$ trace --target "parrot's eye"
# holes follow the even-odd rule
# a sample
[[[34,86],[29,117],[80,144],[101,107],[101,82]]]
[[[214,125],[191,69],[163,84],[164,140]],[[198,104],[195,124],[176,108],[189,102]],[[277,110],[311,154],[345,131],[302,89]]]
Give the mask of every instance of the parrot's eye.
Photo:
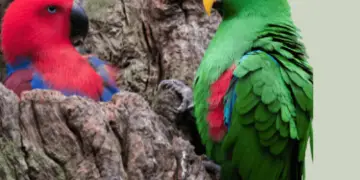
[[[57,9],[55,6],[48,6],[48,9],[47,7],[48,12],[52,14],[56,13]]]

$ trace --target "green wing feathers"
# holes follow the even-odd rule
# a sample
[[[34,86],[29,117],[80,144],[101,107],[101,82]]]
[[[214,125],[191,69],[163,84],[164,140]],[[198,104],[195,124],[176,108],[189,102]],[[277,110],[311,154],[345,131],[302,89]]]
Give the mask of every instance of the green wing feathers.
[[[234,75],[239,78],[235,88],[237,97],[233,112],[231,125],[227,137],[224,139],[223,150],[225,152],[233,148],[233,157],[232,161],[239,166],[239,173],[247,180],[259,180],[265,177],[268,179],[294,179],[301,176],[306,146],[307,141],[310,135],[312,112],[312,83],[307,79],[283,66],[278,66],[266,52],[260,52],[249,55],[246,60],[237,64]]]
[[[304,134],[307,135],[306,141],[300,141],[300,148],[301,146],[299,157],[302,161],[305,157],[305,151],[307,144],[307,139],[310,138],[310,143],[311,155],[313,159],[313,131],[312,127],[313,111],[313,70],[308,62],[305,47],[300,40],[299,30],[291,23],[279,23],[275,24],[268,24],[260,34],[254,44],[252,48],[262,50],[266,52],[276,59],[280,64],[280,70],[281,76],[293,99],[293,104],[298,115],[295,118],[296,124],[300,123],[298,127],[304,131],[298,132],[302,138]],[[304,129],[300,127],[308,127],[299,120],[305,118],[311,121],[308,129]]]
[[[249,54],[247,58],[241,62],[237,62],[237,67],[234,71],[234,75],[239,79],[235,87],[237,96],[232,117],[231,125],[227,135],[224,140],[223,145],[223,153],[233,148],[233,153],[232,161],[238,165],[239,172],[244,179],[248,180],[273,179],[287,180],[288,179],[305,179],[305,167],[304,165],[305,153],[308,141],[310,139],[311,152],[313,155],[312,125],[313,109],[313,93],[312,70],[305,60],[304,47],[302,50],[302,44],[298,42],[294,38],[297,34],[291,34],[292,31],[287,30],[287,36],[281,37],[284,34],[279,33],[279,38],[275,32],[279,32],[280,26],[268,27],[267,35],[266,30],[254,45],[253,49],[263,50],[262,51]],[[286,38],[295,40],[286,42]],[[276,63],[272,58],[276,58]]]
[[[313,80],[312,67],[308,64],[304,46],[299,40],[297,30],[292,24],[280,23],[266,25],[258,35],[245,58],[240,61],[234,60],[236,67],[233,74],[238,80],[232,88],[235,88],[236,99],[232,111],[230,125],[227,133],[222,142],[216,143],[209,138],[206,117],[209,108],[207,100],[210,94],[209,89],[212,83],[207,77],[206,70],[199,70],[195,80],[194,91],[195,113],[199,132],[206,147],[207,155],[221,165],[226,164],[236,168],[243,180],[298,180],[305,179],[305,153],[309,138],[312,155],[313,153],[313,132],[312,128],[313,110]],[[230,97],[226,96],[224,100]]]

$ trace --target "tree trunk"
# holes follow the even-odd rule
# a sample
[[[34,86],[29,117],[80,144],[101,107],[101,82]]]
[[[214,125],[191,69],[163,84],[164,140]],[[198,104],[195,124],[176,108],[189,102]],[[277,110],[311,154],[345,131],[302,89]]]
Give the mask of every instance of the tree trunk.
[[[45,91],[35,90],[26,92],[20,99],[0,83],[0,179],[37,179],[41,180],[62,179],[102,179],[106,180],[125,179],[163,180],[172,179],[195,179],[199,180],[216,179],[217,175],[207,171],[202,163],[204,150],[199,141],[193,118],[176,110],[182,99],[176,92],[164,89],[157,90],[157,85],[161,80],[173,78],[184,81],[187,85],[191,85],[195,71],[212,36],[220,21],[220,15],[214,12],[210,18],[205,14],[200,0],[118,0],[87,0],[83,2],[91,21],[90,33],[83,45],[86,49],[120,68],[120,72],[117,81],[122,92],[114,96],[112,102],[100,103],[84,98],[76,97],[66,97],[55,91]],[[4,66],[0,64],[0,78],[4,79]],[[3,9],[8,1],[0,1]]]
[[[206,48],[220,21],[220,15],[215,13],[210,17],[207,16],[203,8],[201,0],[119,0],[104,0],[100,1],[96,0],[86,0],[84,3],[91,20],[91,25],[90,36],[85,43],[87,49],[99,56],[117,65],[121,70],[118,80],[120,88],[139,93],[148,99],[154,95],[155,88],[161,80],[174,78],[184,81],[186,84],[191,85],[196,70]]]

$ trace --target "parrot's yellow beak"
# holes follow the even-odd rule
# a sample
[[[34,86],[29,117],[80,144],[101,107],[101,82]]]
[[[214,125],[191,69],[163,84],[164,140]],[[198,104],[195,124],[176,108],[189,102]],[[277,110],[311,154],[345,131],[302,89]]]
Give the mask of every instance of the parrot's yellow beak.
[[[206,12],[208,15],[209,17],[211,14],[211,12],[213,5],[214,4],[216,0],[203,0],[203,4]]]

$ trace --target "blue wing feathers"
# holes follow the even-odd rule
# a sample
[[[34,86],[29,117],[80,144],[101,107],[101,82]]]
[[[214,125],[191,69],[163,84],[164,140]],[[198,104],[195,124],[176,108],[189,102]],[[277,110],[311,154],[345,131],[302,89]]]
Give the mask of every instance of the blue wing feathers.
[[[39,73],[34,72],[33,75],[32,79],[31,84],[32,89],[51,89],[46,83]]]
[[[37,73],[33,71],[32,69],[32,65],[30,60],[26,58],[17,58],[17,59],[13,65],[7,64],[6,63],[7,78],[8,78],[16,72],[20,72],[22,70],[32,70],[32,71],[30,84],[32,89],[49,89],[49,88],[44,81],[40,74]]]
[[[116,86],[115,80],[111,75],[108,69],[106,69],[110,66],[105,62],[94,56],[91,56],[88,58],[90,63],[102,78],[104,82],[104,88],[103,92],[101,96],[101,101],[109,101],[115,93],[119,92],[119,90]]]
[[[102,60],[101,60],[95,56],[90,56],[88,59],[91,64],[92,65],[96,68],[102,65],[106,64],[106,62]]]
[[[25,58],[18,58],[17,61],[16,60],[13,66],[9,65],[11,64],[6,64],[6,70],[7,76],[9,76],[15,72],[15,71],[20,70],[29,69],[31,66],[31,61]]]
[[[40,75],[33,70],[32,65],[30,60],[22,57],[23,58],[17,58],[17,59],[14,64],[10,65],[11,64],[6,64],[6,70],[7,76],[4,83],[6,87],[13,90],[16,94],[20,96],[21,92],[26,90],[37,89],[48,89],[48,87],[45,83]]]
[[[228,129],[229,128],[231,121],[231,117],[233,108],[236,98],[235,88],[234,87],[237,80],[237,77],[233,76],[230,85],[229,90],[227,94],[228,94],[225,100],[224,115],[225,121],[225,125]]]
[[[5,82],[5,86],[10,89],[11,89],[20,96],[21,91],[35,89],[52,89],[44,80],[40,74],[33,70],[32,65],[30,60],[26,58],[18,58],[16,62],[11,65],[6,63],[6,70],[7,76]],[[102,94],[98,96],[100,96],[100,101],[109,101],[115,93],[119,92],[119,90],[116,86],[115,80],[112,75],[108,68],[111,67],[107,63],[94,56],[91,56],[88,58],[89,62],[92,66],[102,78],[104,83],[104,88]],[[73,95],[84,96],[82,93],[63,90],[60,90],[64,95],[69,96]]]
[[[103,92],[101,96],[101,100],[105,102],[110,101],[113,95],[114,94],[117,92],[113,92],[108,89],[109,88],[104,88]]]

